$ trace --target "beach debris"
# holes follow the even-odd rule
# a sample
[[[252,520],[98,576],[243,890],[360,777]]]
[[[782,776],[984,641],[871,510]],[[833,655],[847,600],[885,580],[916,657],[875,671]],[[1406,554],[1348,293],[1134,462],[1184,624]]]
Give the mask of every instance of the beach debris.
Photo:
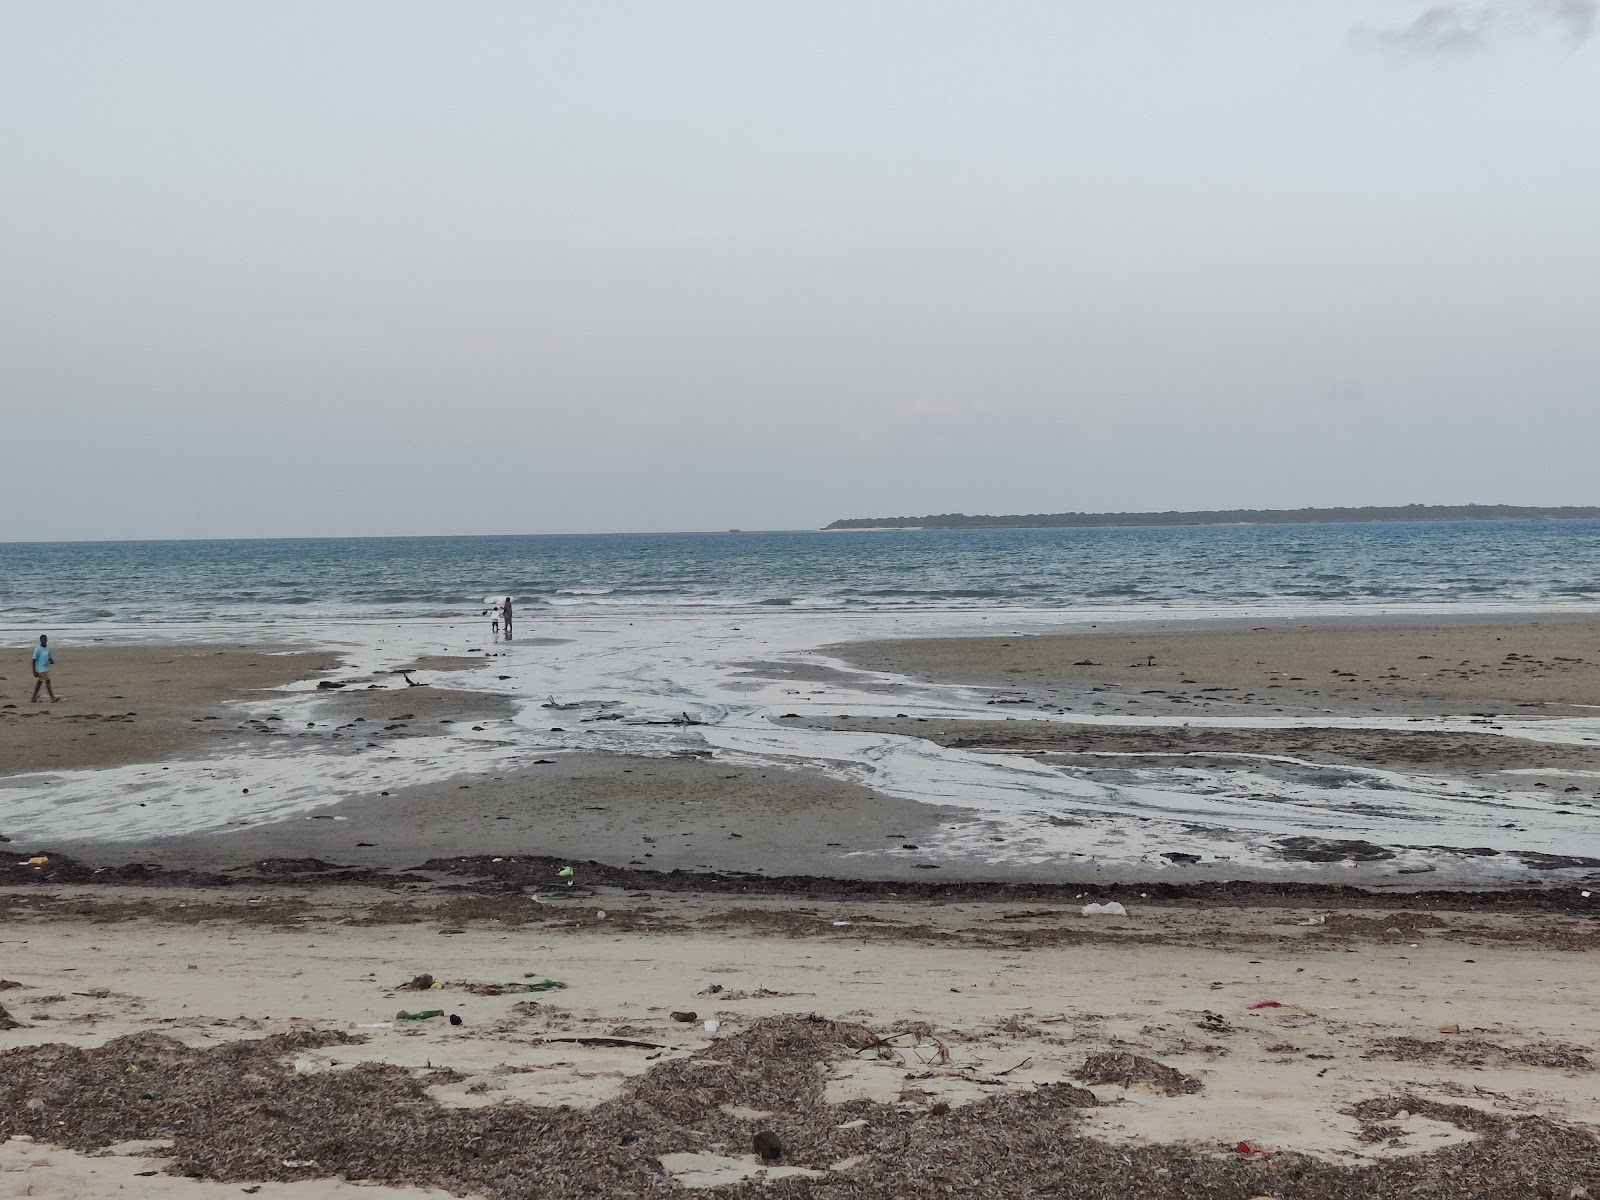
[[[462,1017],[458,1014],[450,1014],[448,1018],[450,1025],[455,1026],[460,1026],[464,1023]]]
[[[669,1048],[663,1044],[653,1043],[635,1039],[609,1036],[592,1036],[560,1035],[540,1037],[534,1040],[541,1043],[559,1043],[595,1046],[638,1048],[660,1050]]]
[[[0,1030],[9,1030],[23,1027],[22,1023],[14,1019],[3,1006],[0,1006]]]
[[[726,989],[724,985],[718,984],[712,984],[697,994],[703,996],[710,996],[723,993]]]
[[[1146,1057],[1126,1052],[1102,1052],[1089,1055],[1081,1067],[1072,1073],[1073,1077],[1090,1085],[1114,1084],[1126,1088],[1144,1086],[1169,1096],[1198,1093],[1203,1087],[1200,1081],[1173,1068]]]
[[[1121,903],[1113,901],[1102,904],[1098,903],[1090,903],[1082,908],[1081,913],[1085,916],[1103,915],[1116,916],[1127,916],[1127,911]]]
[[[26,859],[26,865],[39,866],[48,864],[49,860],[48,856],[34,856]]]
[[[1459,1023],[1454,1023],[1439,1027],[1439,1032],[1445,1034],[1461,1034],[1461,1029]]]
[[[521,990],[534,991],[547,991],[564,989],[568,986],[564,982],[549,978],[545,978],[531,985],[513,985]],[[534,977],[532,973],[523,976],[526,980]]]
[[[408,1012],[401,1009],[397,1014],[396,1020],[407,1021],[419,1021],[446,1016],[445,1011],[441,1009],[428,1009],[415,1012]]]
[[[1202,860],[1201,855],[1185,852],[1170,851],[1161,853],[1162,857],[1176,864],[1185,865],[1199,864]]]
[[[470,994],[478,996],[494,996],[548,990],[553,990],[548,986],[520,982],[498,983],[490,983],[463,981],[450,986],[460,987]],[[556,984],[556,981],[545,980],[545,985]]]
[[[397,986],[396,990],[422,991],[442,987],[442,983],[438,983],[431,974],[423,973],[416,976],[408,982]]]
[[[567,881],[567,886],[571,887],[575,874],[574,869],[570,866],[565,866],[559,869],[557,873],[558,877]]]
[[[596,910],[595,915],[598,919],[603,920],[607,918],[607,912],[604,910]]]
[[[779,1138],[771,1130],[760,1130],[753,1136],[753,1147],[757,1155],[764,1161],[773,1162],[782,1157],[783,1147]]]
[[[709,1019],[704,1022],[703,1027],[706,1032],[710,1034],[715,1034],[720,1027],[720,1021],[713,1019]]]
[[[318,690],[337,690],[346,687],[347,683],[328,680],[322,680],[317,683]]]
[[[361,1029],[393,1029],[393,1022],[373,1022],[371,1023],[358,1023],[354,1028]]]
[[[698,1020],[698,1014],[693,1011],[674,1011],[669,1014],[672,1020],[683,1023],[691,1023]]]
[[[1234,1148],[1237,1153],[1244,1155],[1253,1155],[1268,1156],[1274,1152],[1256,1146],[1252,1146],[1249,1142],[1240,1140]]]
[[[1256,1010],[1274,1008],[1280,1008],[1291,1007],[1285,1003],[1275,1000],[1268,999],[1251,1003],[1247,1006],[1247,1010]]]
[[[1327,918],[1326,914],[1313,914],[1306,919],[1295,923],[1299,926],[1316,926],[1326,924]]]

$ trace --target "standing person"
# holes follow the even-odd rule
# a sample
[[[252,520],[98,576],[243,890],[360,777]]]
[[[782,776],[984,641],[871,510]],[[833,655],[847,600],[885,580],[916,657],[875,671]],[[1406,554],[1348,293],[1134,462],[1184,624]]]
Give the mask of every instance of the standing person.
[[[506,596],[502,605],[502,616],[505,641],[511,640],[513,635],[513,597]]]
[[[39,642],[32,652],[32,669],[36,681],[32,696],[32,702],[38,702],[41,688],[46,690],[52,703],[60,699],[54,691],[49,675],[49,670],[53,663],[53,657],[48,647],[48,635],[40,635]]]

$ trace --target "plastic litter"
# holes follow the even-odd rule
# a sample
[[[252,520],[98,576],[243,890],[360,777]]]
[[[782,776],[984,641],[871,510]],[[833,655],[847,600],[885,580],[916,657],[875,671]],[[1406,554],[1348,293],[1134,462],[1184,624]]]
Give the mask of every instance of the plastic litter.
[[[603,920],[607,918],[607,912],[604,910],[596,910],[595,914],[597,918]]]
[[[1273,1008],[1283,1008],[1290,1007],[1282,1002],[1268,999],[1252,1003],[1247,1006],[1247,1010],[1255,1010]]]
[[[1321,914],[1317,914],[1309,917],[1305,920],[1295,923],[1300,926],[1313,926],[1324,925],[1327,919],[1326,915]]]
[[[409,1013],[403,1010],[397,1014],[397,1020],[416,1021],[446,1016],[445,1011],[441,1009],[430,1009]]]
[[[703,1027],[707,1033],[715,1033],[720,1027],[720,1021],[713,1019],[709,1019],[704,1022]]]
[[[699,1019],[697,1013],[693,1011],[675,1011],[670,1013],[671,1019],[681,1023],[691,1023]]]
[[[49,861],[48,856],[34,856],[27,859],[27,865],[46,865]]]
[[[521,990],[538,991],[545,991],[565,989],[567,986],[564,982],[548,978],[544,978],[535,984],[527,985]],[[532,974],[523,976],[525,978],[532,978]]]
[[[1094,903],[1084,906],[1081,911],[1084,916],[1102,915],[1127,916],[1127,912],[1124,906],[1118,902],[1109,902],[1104,904]]]
[[[574,868],[567,866],[559,869],[557,873],[559,878],[566,880],[567,886],[571,887],[574,877]]]
[[[394,1022],[389,1022],[359,1023],[355,1026],[358,1029],[392,1029]]]

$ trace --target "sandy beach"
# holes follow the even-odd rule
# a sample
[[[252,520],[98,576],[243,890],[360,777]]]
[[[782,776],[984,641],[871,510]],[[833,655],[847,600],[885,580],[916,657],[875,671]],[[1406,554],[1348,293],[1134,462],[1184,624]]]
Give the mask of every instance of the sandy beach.
[[[1545,888],[1444,889],[1349,840],[1306,841],[1266,877],[1213,861],[1124,881],[1062,862],[931,863],[923,848],[950,834],[994,836],[988,817],[801,770],[753,767],[705,750],[653,757],[578,752],[553,745],[476,773],[348,795],[292,817],[183,836],[5,845],[0,865],[0,1194],[44,1196],[340,1196],[630,1196],[642,1194],[869,1196],[1001,1195],[1290,1197],[1560,1195],[1600,1187],[1600,1028],[1593,1014],[1600,863],[1578,856],[1518,859]],[[739,669],[818,689],[861,669],[874,689],[957,683],[993,700],[994,719],[774,714],[773,721],[879,733],[1111,773],[1142,756],[1179,754],[1216,767],[1267,754],[1284,770],[1393,767],[1470,780],[1488,796],[1543,784],[1575,813],[1596,800],[1594,748],[1505,737],[1489,723],[1568,716],[1596,698],[1595,624],[1546,622],[879,641]],[[419,687],[324,651],[112,646],[76,649],[60,670],[61,704],[6,710],[6,773],[306,752],[396,755],[456,724],[509,740],[514,710],[492,687],[503,661],[457,654],[413,663]],[[310,696],[314,720],[272,720],[275,698]],[[1405,720],[1380,730],[1331,720],[1374,709]],[[1409,720],[1445,714],[1486,723],[1445,732]],[[1280,728],[1236,722],[1265,710],[1301,718]],[[551,710],[551,730],[602,709]],[[1114,724],[1047,719],[1109,709]],[[1083,915],[1084,905],[1113,901],[1126,915]],[[756,1155],[757,1133],[777,1138],[777,1158]]]
[[[340,1180],[432,1187],[467,1196],[688,1194],[717,1185],[728,1195],[935,1196],[985,1187],[990,1195],[1351,1197],[1395,1194],[1560,1196],[1598,1183],[1594,921],[1562,912],[1462,912],[1420,904],[1222,904],[1130,898],[1126,916],[1081,916],[1081,901],[1017,903],[719,896],[589,884],[503,891],[480,880],[440,891],[441,876],[315,887],[289,874],[217,888],[61,885],[24,866],[4,894],[8,1028],[0,1082],[0,1190],[36,1196],[214,1195],[181,1176],[234,1182],[301,1181],[267,1195],[327,1196]],[[751,1149],[762,1131],[777,1137],[782,1156],[765,1163]],[[446,1016],[398,1022],[396,1012],[438,1009]]]

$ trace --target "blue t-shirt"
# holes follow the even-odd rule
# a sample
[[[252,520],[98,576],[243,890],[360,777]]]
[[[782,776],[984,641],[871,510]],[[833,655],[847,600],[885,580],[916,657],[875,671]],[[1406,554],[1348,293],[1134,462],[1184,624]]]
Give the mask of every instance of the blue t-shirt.
[[[35,672],[40,673],[47,671],[50,665],[50,652],[48,647],[40,645],[33,649],[33,668]]]

